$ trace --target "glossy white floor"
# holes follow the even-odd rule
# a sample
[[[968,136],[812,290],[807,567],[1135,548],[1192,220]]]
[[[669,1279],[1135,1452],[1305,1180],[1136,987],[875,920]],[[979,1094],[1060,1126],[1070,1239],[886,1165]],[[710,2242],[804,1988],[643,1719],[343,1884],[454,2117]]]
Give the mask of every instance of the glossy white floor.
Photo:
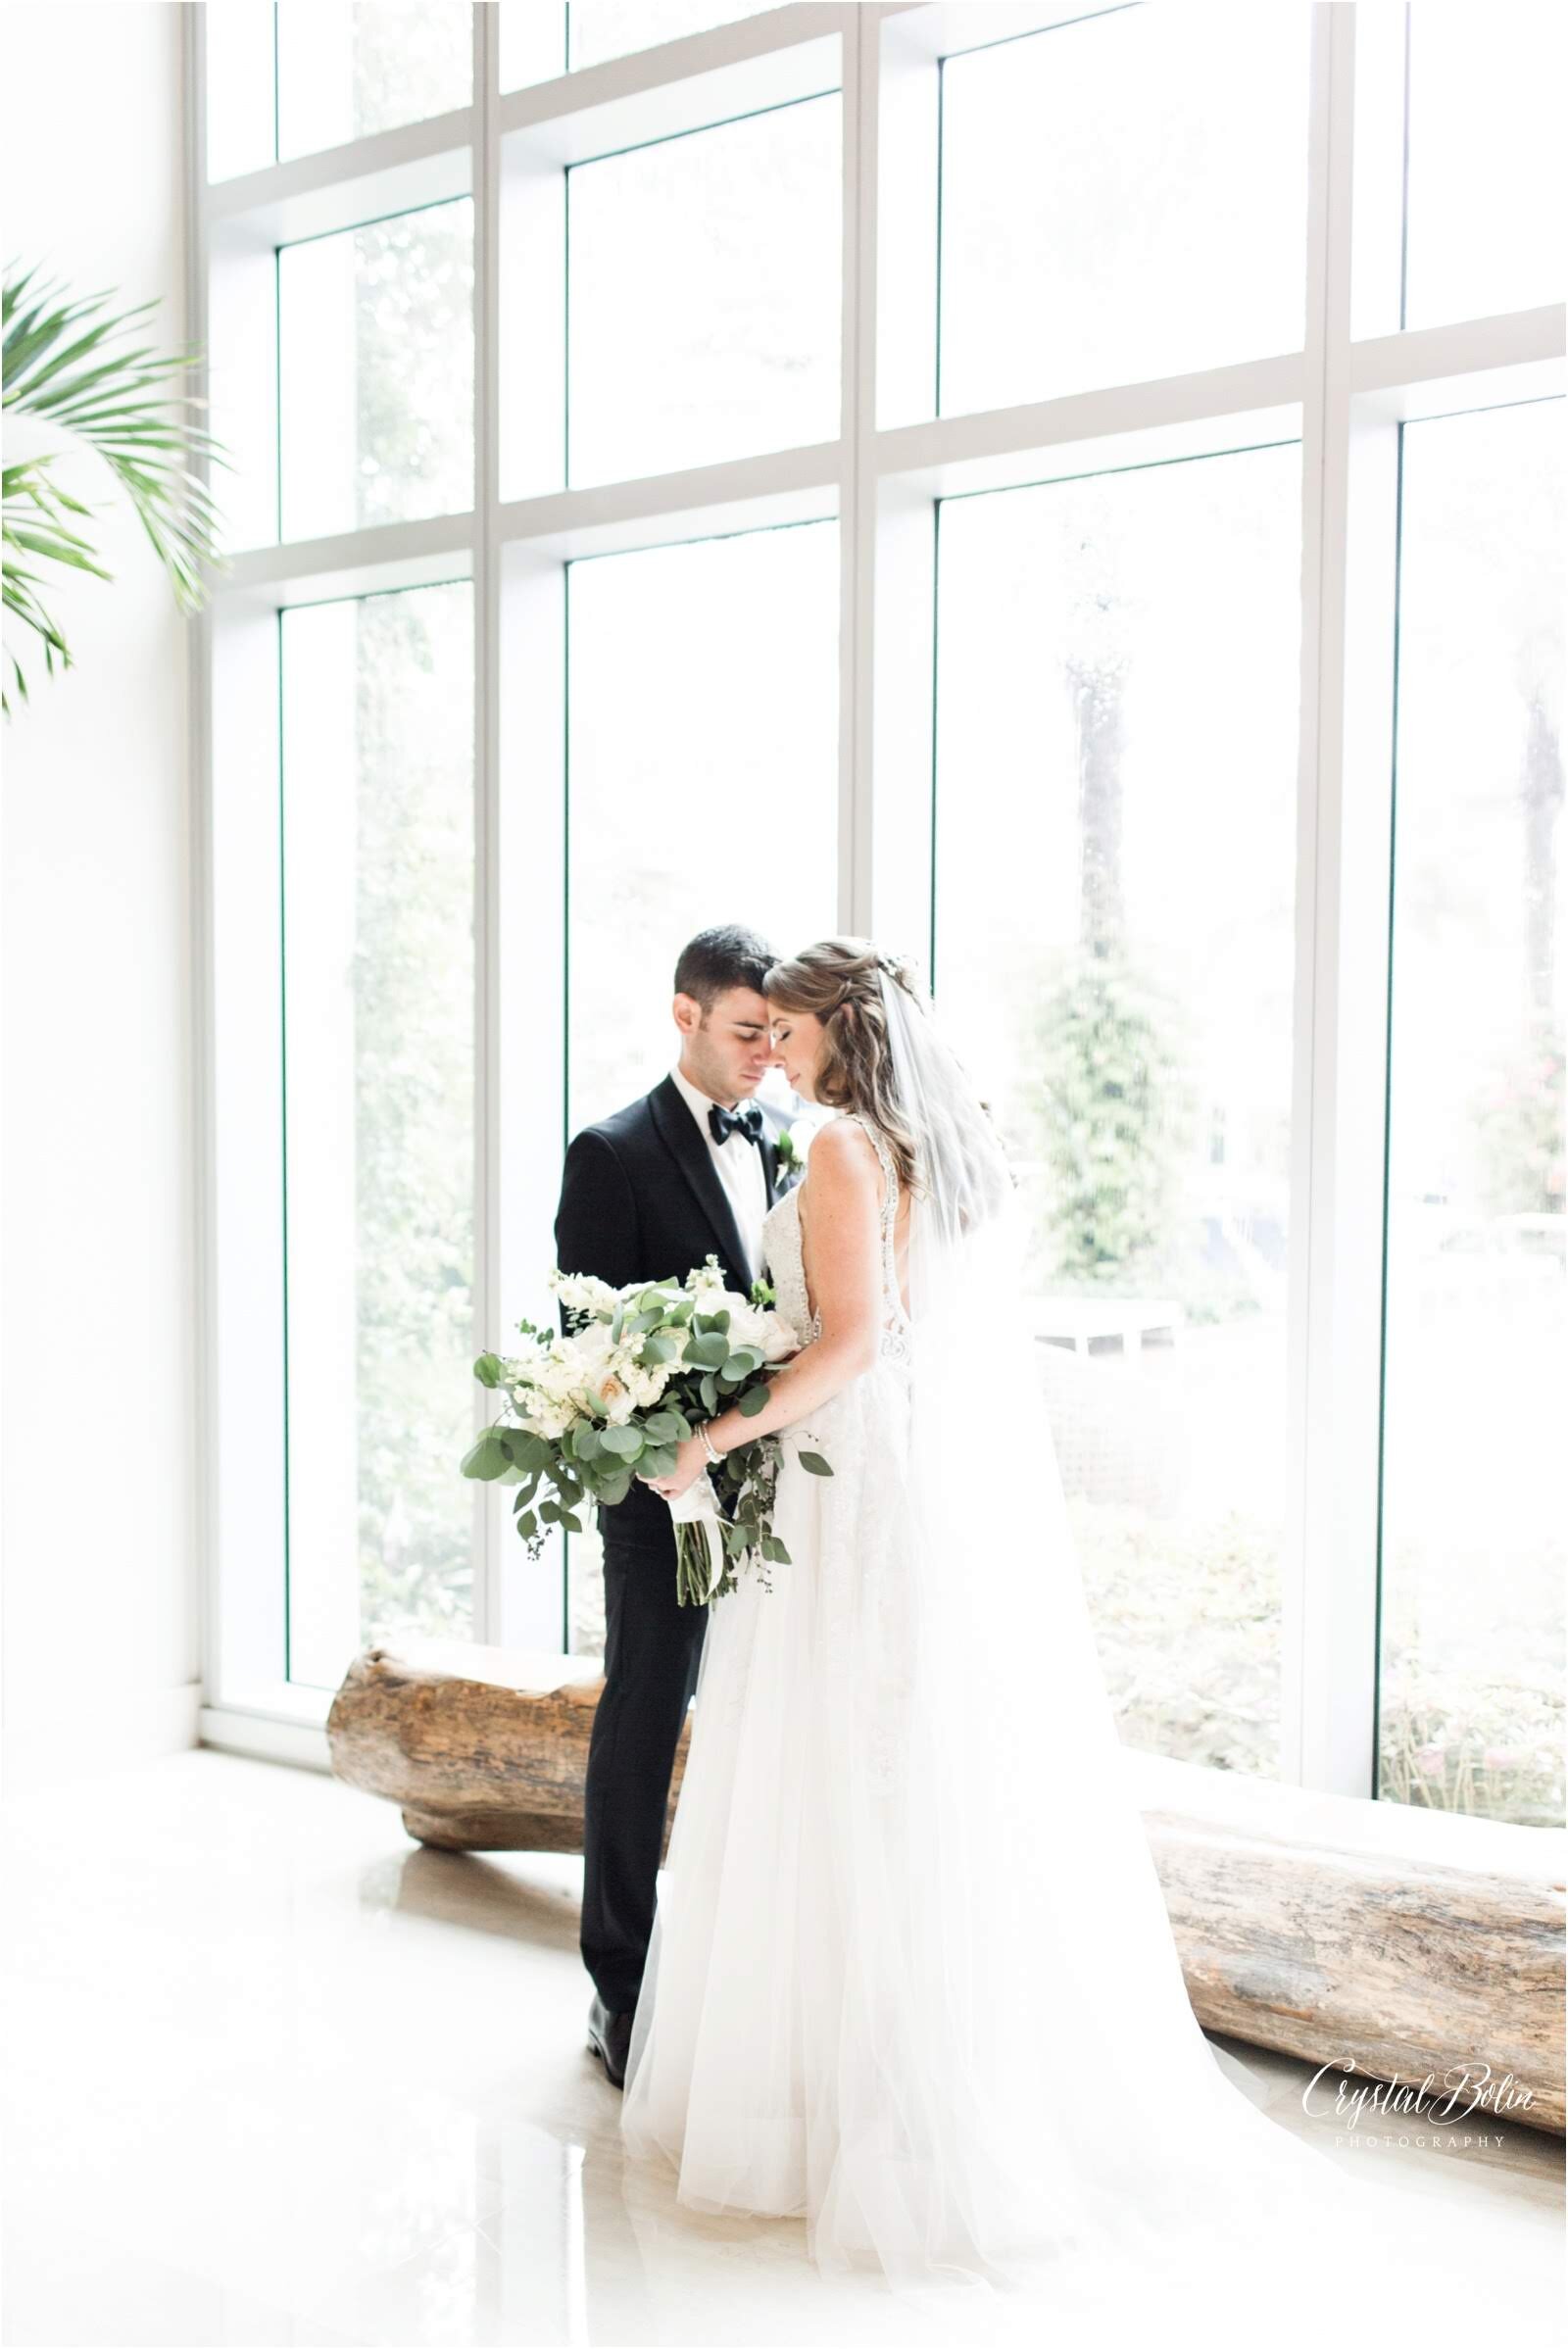
[[[8,1804],[5,1831],[4,2338],[9,2344],[561,2343],[858,2343],[1043,2337],[1038,2312],[1023,2330],[921,2327],[870,2277],[829,2287],[806,2260],[800,2222],[699,2220],[679,2209],[664,2178],[621,2167],[616,2096],[583,2046],[589,1988],[576,1950],[580,1862],[441,1856],[409,1844],[394,1809],[314,1774],[202,1750]],[[1529,2130],[1506,2128],[1501,2151],[1349,2148],[1336,2159],[1389,2162],[1447,2204],[1455,2267],[1506,2279],[1510,2343],[1532,2336],[1516,2312],[1539,2312],[1539,2340],[1556,2338],[1561,2148]],[[1277,2338],[1265,2310],[1233,2330],[1209,2306],[1162,2310],[1157,2337]],[[1300,2129],[1303,2068],[1250,2055],[1258,2100]],[[1443,2277],[1411,2278],[1411,2339],[1429,2338],[1444,2307]],[[1353,2311],[1322,2306],[1322,2337],[1351,2337]]]

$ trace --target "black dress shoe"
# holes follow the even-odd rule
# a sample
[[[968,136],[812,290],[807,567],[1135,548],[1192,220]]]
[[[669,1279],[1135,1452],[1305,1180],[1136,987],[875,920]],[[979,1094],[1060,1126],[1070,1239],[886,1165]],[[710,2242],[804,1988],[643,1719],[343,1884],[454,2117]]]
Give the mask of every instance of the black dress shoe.
[[[633,2019],[633,2013],[612,2013],[596,1991],[588,2018],[588,2047],[603,2060],[609,2080],[618,2088],[623,2088]]]

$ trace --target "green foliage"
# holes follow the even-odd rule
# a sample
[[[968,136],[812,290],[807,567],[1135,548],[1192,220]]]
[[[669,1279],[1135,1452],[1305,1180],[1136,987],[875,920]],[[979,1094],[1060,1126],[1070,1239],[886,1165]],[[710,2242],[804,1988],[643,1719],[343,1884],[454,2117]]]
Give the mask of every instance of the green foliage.
[[[31,629],[42,644],[46,674],[74,664],[67,641],[42,600],[73,569],[109,581],[114,576],[95,560],[91,542],[64,517],[86,517],[92,510],[61,487],[50,468],[76,444],[81,452],[100,459],[137,515],[184,614],[200,611],[202,569],[229,567],[217,546],[218,508],[191,461],[234,469],[222,446],[194,419],[202,402],[173,388],[178,372],[202,364],[195,349],[159,357],[143,344],[117,348],[116,338],[144,332],[131,322],[158,306],[157,297],[85,324],[112,297],[108,291],[70,301],[56,279],[32,286],[38,270],[7,264],[0,305],[0,376],[7,415],[33,416],[63,439],[64,446],[5,464],[0,489],[4,609],[9,618]],[[7,655],[20,699],[27,699],[25,676],[14,651]],[[0,689],[0,713],[13,715],[10,698]]]
[[[355,1168],[359,1514],[364,1636],[409,1631],[436,1637],[465,1637],[471,1625],[471,1501],[469,1488],[452,1477],[452,1460],[471,1436],[469,1367],[482,1387],[492,1355],[472,1356],[472,830],[470,759],[453,748],[450,690],[470,662],[471,590],[464,583],[368,598],[355,608],[356,745],[355,953],[349,973],[355,1020]],[[288,1021],[310,1019],[312,1005],[284,997]],[[515,1479],[524,1464],[511,1442],[502,1482]]]
[[[1034,1020],[1032,1064],[1037,1072],[1035,1116],[1050,1175],[1049,1228],[1060,1278],[1080,1286],[1122,1285],[1157,1260],[1168,1229],[1192,1114],[1191,1092],[1183,1077],[1177,1015],[1123,954],[1071,956],[1045,992]]]
[[[1521,1685],[1517,1677],[1459,1667],[1444,1671],[1424,1670],[1411,1659],[1392,1665],[1380,1717],[1379,1795],[1415,1806],[1502,1818],[1533,1826],[1561,1827],[1565,1807],[1562,1700],[1560,1690]]]
[[[1480,1205],[1493,1214],[1562,1212],[1568,1199],[1565,1178],[1565,1054],[1554,1024],[1539,1016],[1528,1035],[1500,1068],[1476,1107]]]
[[[1067,1504],[1105,1685],[1124,1743],[1213,1767],[1272,1777],[1278,1770],[1280,1685],[1280,1568],[1278,1528],[1234,1508],[1212,1519],[1160,1518],[1131,1503],[1099,1501],[1073,1494]]]

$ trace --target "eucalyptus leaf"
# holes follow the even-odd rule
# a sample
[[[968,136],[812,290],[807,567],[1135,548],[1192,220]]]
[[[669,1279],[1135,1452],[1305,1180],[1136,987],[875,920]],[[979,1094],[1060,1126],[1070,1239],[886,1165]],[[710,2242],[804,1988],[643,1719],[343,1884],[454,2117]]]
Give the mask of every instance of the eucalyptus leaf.
[[[509,1455],[496,1430],[487,1430],[476,1442],[465,1456],[461,1472],[466,1477],[481,1481],[492,1481],[500,1477],[509,1465]]]
[[[552,1446],[542,1438],[531,1431],[512,1428],[496,1431],[514,1464],[524,1470],[545,1470],[554,1458]]]
[[[808,1472],[817,1476],[832,1476],[834,1472],[828,1462],[819,1454],[813,1451],[802,1451],[799,1455],[800,1465]]]

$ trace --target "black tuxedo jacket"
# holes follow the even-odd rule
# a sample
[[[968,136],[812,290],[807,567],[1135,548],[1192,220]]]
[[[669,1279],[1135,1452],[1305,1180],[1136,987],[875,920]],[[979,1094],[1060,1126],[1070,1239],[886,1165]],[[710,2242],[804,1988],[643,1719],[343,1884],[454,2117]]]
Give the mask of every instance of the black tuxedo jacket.
[[[567,1150],[555,1228],[557,1265],[563,1272],[594,1275],[618,1289],[635,1281],[681,1280],[714,1253],[731,1288],[748,1294],[753,1278],[729,1199],[712,1162],[708,1143],[672,1077],[667,1075],[648,1095],[575,1136]],[[634,1480],[625,1501],[602,1514],[607,1539],[673,1546],[672,1522],[664,1499]],[[780,1167],[776,1141],[789,1119],[770,1102],[759,1101],[764,1132],[758,1146],[734,1135],[724,1147],[760,1150],[769,1203],[800,1178],[794,1166]]]

